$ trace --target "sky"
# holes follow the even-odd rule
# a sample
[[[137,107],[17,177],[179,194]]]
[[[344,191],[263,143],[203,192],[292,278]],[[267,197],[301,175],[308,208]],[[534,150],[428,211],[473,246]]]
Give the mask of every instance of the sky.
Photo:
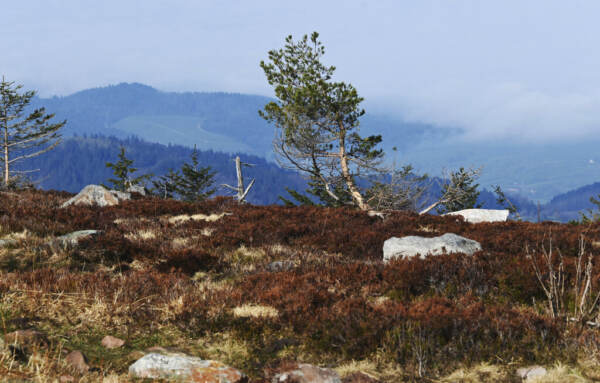
[[[406,120],[463,129],[471,139],[519,139],[527,141],[558,141],[568,139],[585,139],[600,133],[600,1],[508,0],[497,1],[475,0],[317,0],[290,1],[272,0],[93,0],[4,0],[2,4],[0,73],[30,89],[37,89],[42,96],[65,95],[84,89],[123,82],[139,82],[167,91],[219,91],[273,95],[258,64],[270,50],[282,47],[287,34],[298,37],[317,30],[326,49],[325,63],[337,66],[336,80],[352,83],[364,98],[367,111],[391,114]]]

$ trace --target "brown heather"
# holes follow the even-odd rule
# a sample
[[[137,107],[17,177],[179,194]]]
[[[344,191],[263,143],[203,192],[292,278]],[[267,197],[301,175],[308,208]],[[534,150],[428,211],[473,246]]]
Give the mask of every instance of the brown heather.
[[[600,345],[598,330],[568,326],[547,316],[543,292],[523,247],[536,248],[549,234],[564,256],[568,278],[573,278],[581,227],[551,223],[540,224],[517,222],[472,225],[454,217],[419,216],[411,213],[393,213],[383,221],[356,210],[309,207],[239,206],[230,199],[220,198],[197,204],[143,198],[107,208],[83,207],[58,208],[71,195],[57,192],[30,191],[1,195],[0,236],[17,238],[17,244],[0,250],[0,332],[5,333],[18,329],[35,328],[48,334],[51,346],[35,351],[28,363],[15,361],[8,351],[0,351],[0,376],[51,381],[68,374],[84,381],[126,381],[132,352],[159,346],[222,361],[248,373],[253,381],[265,381],[283,366],[302,361],[354,373],[362,366],[382,381],[474,381],[476,375],[513,376],[517,366],[536,363],[551,366],[558,361],[586,373],[599,370],[595,361]],[[484,250],[472,256],[457,254],[381,262],[383,241],[392,236],[416,235],[433,236],[451,232],[479,241]],[[99,236],[82,241],[77,248],[57,248],[46,244],[51,238],[84,228],[103,230]],[[65,365],[63,350],[82,350],[96,370],[83,377]],[[105,350],[99,342],[107,333],[126,340],[123,348]],[[296,266],[289,270],[269,271],[269,262],[291,260]],[[600,241],[600,226],[585,227],[588,242]],[[594,284],[598,284],[600,265],[594,264]]]

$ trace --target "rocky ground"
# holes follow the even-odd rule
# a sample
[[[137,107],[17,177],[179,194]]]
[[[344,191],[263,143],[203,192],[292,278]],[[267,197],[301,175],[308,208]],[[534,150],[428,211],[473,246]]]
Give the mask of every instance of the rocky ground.
[[[518,222],[470,224],[459,217],[420,216],[410,213],[388,213],[384,219],[351,209],[240,206],[225,198],[194,204],[139,197],[113,206],[61,206],[73,195],[52,192],[28,191],[0,194],[0,375],[5,381],[124,382],[159,377],[166,380],[178,373],[180,381],[365,382],[586,382],[600,379],[600,365],[597,361],[600,339],[592,298],[585,301],[590,315],[578,315],[587,266],[579,267],[580,239],[584,235],[587,254],[599,253],[600,227]],[[453,233],[478,242],[482,248],[471,255],[457,253],[383,260],[383,243],[391,237],[419,236],[433,237]],[[600,260],[591,259],[587,297],[599,291]],[[554,297],[559,304],[550,311],[545,290],[553,278],[562,281]],[[552,241],[553,256],[548,267],[544,253]]]

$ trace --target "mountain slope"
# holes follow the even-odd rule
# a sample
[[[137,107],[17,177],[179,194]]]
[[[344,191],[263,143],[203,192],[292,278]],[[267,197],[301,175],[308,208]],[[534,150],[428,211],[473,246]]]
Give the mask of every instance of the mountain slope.
[[[271,153],[274,128],[257,114],[271,99],[263,96],[220,93],[188,92],[184,93],[162,92],[145,85],[121,83],[117,85],[81,91],[68,96],[36,99],[34,106],[44,106],[59,119],[67,119],[68,123],[62,132],[68,136],[75,134],[100,134],[126,138],[133,134],[149,142],[180,144],[191,147],[195,144],[202,150],[220,150],[228,152],[243,152],[268,157]],[[382,134],[388,147],[407,148],[429,137],[445,137],[444,131],[427,125],[405,123],[383,116],[368,115],[363,118],[361,130],[365,134]]]
[[[68,138],[55,149],[41,156],[29,160],[21,164],[20,169],[40,169],[32,178],[39,181],[40,188],[79,192],[85,185],[104,183],[112,176],[112,170],[104,165],[109,161],[115,162],[121,146],[126,147],[126,156],[134,161],[133,166],[139,169],[139,174],[152,173],[157,176],[166,174],[170,168],[179,169],[184,162],[189,162],[192,149],[181,146],[150,143],[134,138],[124,140],[95,136]],[[256,177],[256,181],[248,197],[248,201],[255,204],[272,204],[278,202],[278,196],[286,194],[285,186],[303,190],[306,182],[296,173],[284,170],[260,157],[241,154],[243,161],[256,165],[244,170],[244,176],[248,180]],[[201,166],[210,166],[216,172],[215,183],[221,196],[232,194],[219,186],[223,183],[234,185],[236,181],[235,167],[232,155],[213,151],[199,151],[199,161]]]
[[[35,106],[44,106],[59,119],[68,119],[63,132],[67,138],[76,134],[96,134],[126,138],[134,135],[150,142],[188,146],[197,145],[200,150],[216,150],[229,153],[240,152],[272,159],[272,141],[275,129],[257,114],[271,99],[263,96],[220,93],[188,92],[184,93],[162,92],[143,84],[124,84],[86,90],[67,96],[34,100]],[[460,130],[435,127],[431,125],[407,122],[385,115],[366,114],[361,120],[360,130],[363,135],[378,134],[383,135],[383,147],[389,155],[388,161],[399,165],[412,164],[417,172],[437,176],[445,169],[452,170],[461,167],[484,167],[479,182],[484,188],[499,184],[506,191],[520,194],[533,201],[548,202],[554,196],[600,180],[600,157],[596,156],[600,140],[592,137],[584,141],[567,141],[554,144],[540,143],[520,143],[516,140],[500,140],[474,141],[462,136]]]

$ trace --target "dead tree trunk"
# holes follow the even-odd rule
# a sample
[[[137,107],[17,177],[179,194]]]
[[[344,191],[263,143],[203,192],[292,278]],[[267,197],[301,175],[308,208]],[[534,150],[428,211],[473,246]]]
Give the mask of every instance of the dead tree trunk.
[[[237,201],[241,204],[246,203],[245,199],[248,193],[252,187],[256,179],[252,179],[249,184],[245,189],[242,170],[242,166],[254,166],[246,163],[242,163],[238,155],[235,160],[236,165],[237,181],[237,187],[229,186],[231,185],[223,184],[222,186],[226,187],[236,192],[236,197]]]

